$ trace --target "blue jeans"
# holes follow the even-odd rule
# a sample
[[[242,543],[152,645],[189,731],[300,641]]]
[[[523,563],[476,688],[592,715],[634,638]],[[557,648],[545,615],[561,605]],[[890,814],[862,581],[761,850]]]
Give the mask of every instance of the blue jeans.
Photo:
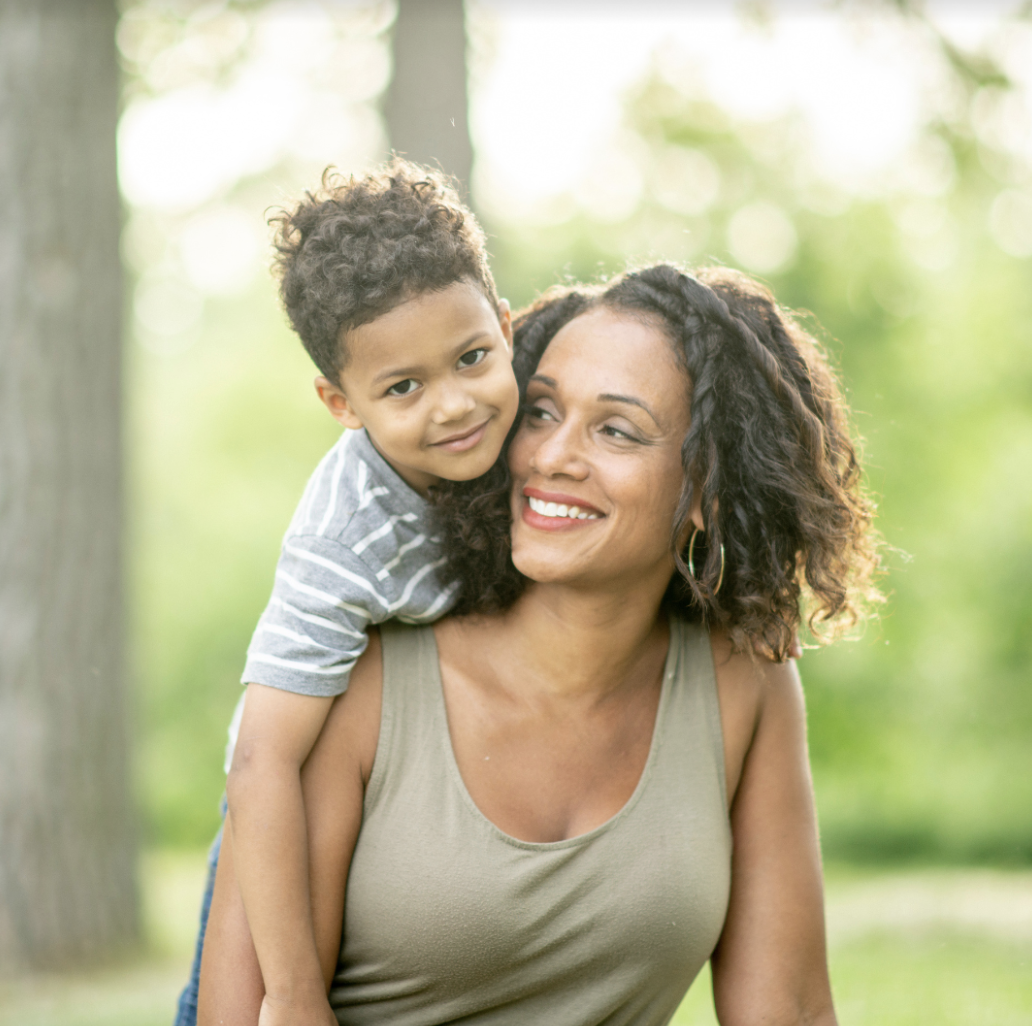
[[[221,826],[209,850],[207,863],[208,871],[201,906],[199,928],[189,980],[180,996],[173,1026],[196,1026],[200,968],[204,939],[211,903],[217,866],[221,845],[223,828]],[[224,817],[226,807],[225,798],[222,798],[221,809]]]

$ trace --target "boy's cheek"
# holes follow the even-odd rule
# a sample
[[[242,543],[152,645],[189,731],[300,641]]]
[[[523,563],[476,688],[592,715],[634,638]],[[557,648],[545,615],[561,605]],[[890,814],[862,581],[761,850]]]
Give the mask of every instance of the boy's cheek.
[[[503,414],[502,419],[505,423],[505,430],[506,434],[515,421],[519,412],[519,388],[511,364],[506,364],[506,382],[505,399],[499,406]]]

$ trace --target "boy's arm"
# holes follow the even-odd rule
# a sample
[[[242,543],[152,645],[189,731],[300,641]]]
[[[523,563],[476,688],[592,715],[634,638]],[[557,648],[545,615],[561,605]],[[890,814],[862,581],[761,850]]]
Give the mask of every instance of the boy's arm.
[[[336,1026],[325,993],[335,971],[341,940],[345,885],[362,818],[364,787],[370,777],[379,735],[382,666],[378,636],[374,630],[366,655],[357,662],[348,691],[332,705],[323,729],[301,775],[308,827],[309,866],[315,923],[323,974],[320,1014],[328,1014],[327,1025]],[[264,1026],[270,1009],[263,1008],[264,986],[240,892],[231,828],[226,832],[219,861],[204,947],[199,996],[197,1026]],[[315,1014],[305,1021],[320,1024],[324,1021]]]
[[[337,1024],[328,1004],[314,936],[308,875],[308,845],[299,771],[322,729],[333,699],[299,694],[251,683],[248,687],[240,733],[227,783],[235,869],[266,992],[260,1026]]]
[[[254,634],[245,669],[247,699],[226,787],[239,886],[267,991],[260,1026],[332,1022],[318,962],[312,924],[305,815],[301,795],[300,770],[321,730],[334,697],[346,688],[351,669],[366,646],[369,620],[385,618],[389,600],[371,568],[336,538],[288,535],[281,551],[273,594]]]

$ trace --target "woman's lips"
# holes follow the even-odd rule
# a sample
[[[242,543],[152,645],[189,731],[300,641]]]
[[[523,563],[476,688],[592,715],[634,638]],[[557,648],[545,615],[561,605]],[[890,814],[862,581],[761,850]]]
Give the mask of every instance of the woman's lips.
[[[522,509],[522,518],[528,525],[545,530],[558,530],[587,525],[604,517],[601,511],[574,496],[558,493],[546,492],[531,488],[524,488],[523,492],[525,499]]]
[[[475,447],[483,438],[490,421],[490,417],[479,425],[468,430],[432,444],[436,447],[453,452],[463,452]]]
[[[521,519],[528,525],[536,529],[548,531],[557,531],[583,529],[598,522],[601,518],[597,516],[583,519],[575,519],[568,516],[564,517],[543,515],[533,510],[528,501],[522,505]]]

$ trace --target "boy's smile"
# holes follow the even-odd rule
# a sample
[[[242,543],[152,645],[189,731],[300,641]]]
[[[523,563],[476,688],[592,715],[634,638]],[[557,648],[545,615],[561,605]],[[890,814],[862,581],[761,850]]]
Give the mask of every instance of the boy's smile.
[[[433,444],[452,452],[463,452],[473,448],[480,443],[485,435],[487,428],[490,423],[490,419],[470,429],[460,432],[438,441]]]
[[[347,358],[338,385],[323,377],[315,379],[317,391],[335,419],[350,429],[365,427],[375,447],[410,486],[424,494],[438,479],[467,480],[484,474],[495,461],[518,409],[518,390],[511,366],[512,350],[511,320],[507,303],[502,300],[498,314],[478,287],[462,280],[440,291],[420,294],[370,322],[349,331],[343,341]]]

